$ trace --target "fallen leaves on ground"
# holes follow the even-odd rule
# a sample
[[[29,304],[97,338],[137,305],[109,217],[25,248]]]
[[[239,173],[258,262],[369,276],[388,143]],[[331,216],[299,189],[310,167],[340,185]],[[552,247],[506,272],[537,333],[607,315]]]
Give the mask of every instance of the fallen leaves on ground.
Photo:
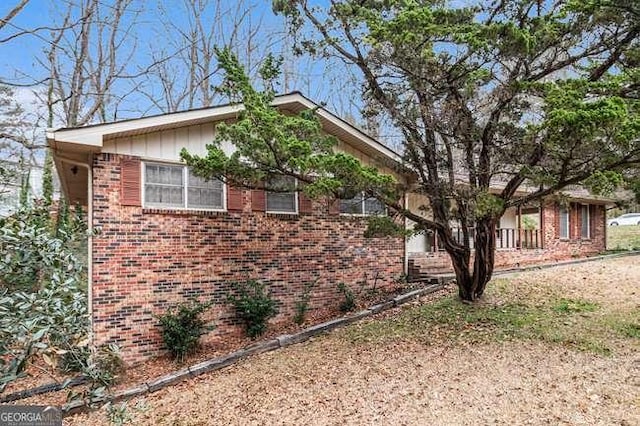
[[[544,341],[528,340],[490,341],[473,344],[434,339],[427,344],[417,339],[391,339],[380,342],[353,342],[353,327],[364,327],[368,321],[386,321],[398,314],[397,310],[295,346],[253,357],[221,371],[214,372],[129,402],[125,409],[133,418],[133,424],[190,425],[312,424],[317,425],[404,424],[473,425],[482,424],[625,425],[640,424],[640,344],[637,337],[610,341],[613,351],[607,356]],[[640,310],[640,263],[637,256],[512,275],[500,285],[504,289],[497,293],[495,303],[521,295],[534,302],[552,297],[591,301],[610,312]],[[108,425],[107,412],[103,410],[64,419],[67,425]],[[427,302],[421,300],[410,304],[408,310]]]

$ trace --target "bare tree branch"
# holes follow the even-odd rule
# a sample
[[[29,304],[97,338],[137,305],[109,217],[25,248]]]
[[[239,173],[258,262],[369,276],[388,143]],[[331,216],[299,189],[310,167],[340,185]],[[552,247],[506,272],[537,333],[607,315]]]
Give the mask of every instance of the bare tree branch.
[[[0,18],[0,30],[2,30],[15,16],[19,14],[22,9],[26,6],[29,1],[30,0],[20,0],[18,4],[17,4],[2,18]]]

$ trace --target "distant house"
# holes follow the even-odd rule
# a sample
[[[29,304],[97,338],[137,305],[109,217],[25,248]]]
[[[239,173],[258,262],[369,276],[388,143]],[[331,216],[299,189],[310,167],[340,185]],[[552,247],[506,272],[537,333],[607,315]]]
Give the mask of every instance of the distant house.
[[[29,200],[41,197],[42,193],[43,170],[42,166],[36,165],[24,166],[13,160],[4,159],[0,161],[0,165],[3,169],[8,170],[11,176],[5,181],[0,183],[0,217],[5,217],[13,213],[18,209],[20,202],[20,194],[24,178],[28,181],[25,182],[28,186],[27,191],[27,196]]]
[[[173,304],[193,297],[215,300],[212,316],[218,327],[206,337],[214,341],[237,331],[238,324],[226,301],[231,282],[251,278],[264,280],[280,304],[279,321],[291,318],[306,283],[314,282],[310,308],[319,309],[337,306],[339,282],[388,286],[408,271],[417,276],[445,270],[450,266],[435,237],[425,234],[405,240],[399,237],[363,238],[367,216],[384,211],[377,201],[358,196],[350,200],[310,200],[300,193],[271,193],[260,190],[247,190],[197,178],[178,159],[183,146],[193,153],[205,154],[205,145],[214,138],[216,123],[236,118],[241,105],[225,105],[85,127],[60,129],[47,133],[64,193],[69,201],[87,206],[89,226],[98,231],[89,243],[89,293],[94,343],[116,342],[122,346],[125,359],[131,363],[161,353],[162,345],[155,317]],[[507,212],[498,231],[499,248],[498,266],[506,266],[593,254],[604,250],[605,202],[577,197],[567,208],[550,203]],[[338,139],[337,148],[407,183],[412,177],[398,172],[402,157],[369,136],[303,96],[296,93],[275,97],[274,107],[292,113],[315,108],[324,130]],[[405,194],[408,205],[415,209],[423,202],[418,194]],[[527,222],[534,228],[524,230],[522,222],[525,215],[538,217]]]

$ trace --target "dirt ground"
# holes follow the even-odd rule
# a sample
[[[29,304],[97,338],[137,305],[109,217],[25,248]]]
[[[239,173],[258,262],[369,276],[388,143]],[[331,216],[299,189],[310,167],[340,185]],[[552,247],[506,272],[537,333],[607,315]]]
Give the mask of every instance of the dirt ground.
[[[128,418],[132,424],[182,425],[263,424],[355,425],[382,424],[407,425],[478,425],[493,424],[528,425],[640,425],[640,338],[621,338],[613,334],[608,342],[610,353],[602,354],[548,341],[531,339],[494,340],[478,343],[442,340],[429,343],[401,336],[380,340],[354,340],[352,335],[371,321],[385,321],[400,313],[396,311],[296,346],[257,356],[230,367],[129,402],[126,409],[120,411],[120,418]],[[528,300],[543,300],[551,295],[591,301],[601,306],[602,314],[621,312],[640,319],[640,258],[635,256],[511,275],[500,283],[506,289],[500,297],[516,297],[526,291]],[[107,411],[103,410],[64,419],[67,425],[109,425]],[[404,309],[414,309],[419,301]]]

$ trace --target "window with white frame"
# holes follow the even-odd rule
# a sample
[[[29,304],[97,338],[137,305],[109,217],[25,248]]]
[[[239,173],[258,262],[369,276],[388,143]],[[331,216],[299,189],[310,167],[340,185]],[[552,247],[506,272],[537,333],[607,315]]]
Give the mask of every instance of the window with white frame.
[[[563,239],[569,239],[569,229],[570,225],[569,216],[569,211],[567,207],[561,206],[559,210],[559,237]]]
[[[584,239],[590,239],[590,212],[589,205],[581,205],[581,237]]]
[[[386,209],[383,203],[373,197],[366,197],[363,191],[354,197],[349,199],[340,199],[340,213],[344,214],[363,215],[382,215],[386,214]]]
[[[144,203],[146,207],[189,209],[210,210],[224,210],[224,183],[217,179],[206,180],[195,175],[187,166],[158,163],[150,163],[144,162]]]
[[[297,192],[295,191],[296,183],[295,177],[287,176],[282,176],[271,179],[266,186],[273,191],[266,191],[266,211],[270,213],[297,213]]]

